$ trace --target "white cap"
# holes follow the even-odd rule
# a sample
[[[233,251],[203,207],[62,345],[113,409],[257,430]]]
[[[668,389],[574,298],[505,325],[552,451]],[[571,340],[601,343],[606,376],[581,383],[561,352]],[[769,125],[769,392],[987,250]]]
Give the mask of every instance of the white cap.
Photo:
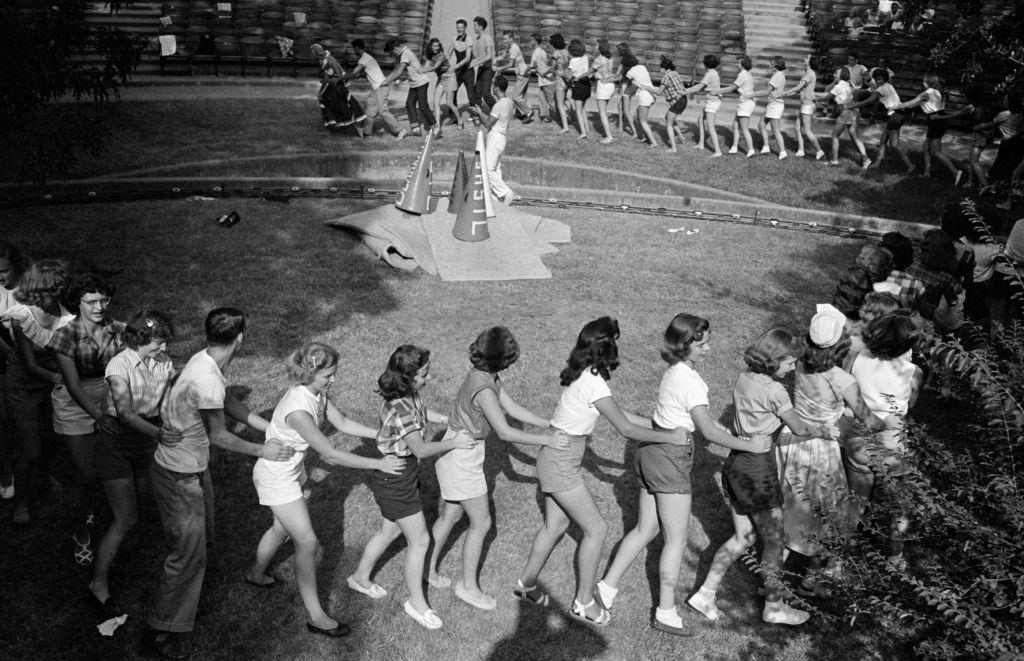
[[[847,320],[844,314],[830,304],[819,304],[815,307],[817,311],[810,323],[809,334],[810,340],[816,345],[822,347],[830,347],[836,344],[842,337]]]

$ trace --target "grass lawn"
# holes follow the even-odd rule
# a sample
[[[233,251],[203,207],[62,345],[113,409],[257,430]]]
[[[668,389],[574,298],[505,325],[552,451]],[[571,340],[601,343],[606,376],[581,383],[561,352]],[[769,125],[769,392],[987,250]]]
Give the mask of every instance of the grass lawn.
[[[307,338],[326,341],[341,350],[341,368],[331,397],[356,420],[373,423],[379,402],[372,388],[392,349],[410,341],[432,349],[435,381],[424,394],[429,405],[446,412],[468,366],[466,347],[480,330],[495,324],[509,325],[519,338],[523,357],[506,375],[507,386],[517,399],[542,416],[551,413],[558,395],[557,375],[582,323],[605,313],[620,319],[622,364],[610,384],[622,406],[650,415],[664,365],[658,355],[661,333],[672,315],[685,310],[711,318],[713,350],[703,369],[715,415],[723,412],[747,342],[775,324],[802,330],[817,303],[830,297],[835,277],[853,258],[859,245],[839,238],[688,220],[699,234],[667,233],[679,220],[544,209],[532,211],[570,223],[574,242],[544,260],[555,274],[551,280],[486,283],[443,283],[429,275],[391,271],[346,234],[325,227],[322,221],[373,205],[354,201],[299,200],[287,205],[243,199],[208,202],[151,202],[0,211],[2,233],[36,257],[70,256],[104,268],[121,268],[113,313],[122,319],[141,306],[167,310],[180,331],[170,350],[179,364],[200,347],[202,318],[211,306],[233,304],[251,313],[246,345],[228,373],[230,382],[250,389],[248,404],[267,416],[287,384],[280,358]],[[311,636],[303,626],[304,612],[291,579],[271,591],[250,588],[240,578],[271,515],[257,504],[249,458],[214,450],[213,469],[217,493],[217,542],[212,550],[195,641],[202,659],[711,659],[864,658],[886,648],[866,630],[845,630],[818,617],[796,630],[761,625],[755,578],[740,566],[732,569],[720,591],[724,620],[713,625],[684,609],[684,619],[700,630],[694,638],[674,638],[651,630],[652,586],[657,587],[657,553],[644,554],[623,580],[611,627],[594,631],[566,618],[574,589],[573,539],[557,547],[540,579],[554,599],[550,609],[524,608],[509,594],[540,521],[532,450],[492,441],[487,444],[487,475],[493,486],[496,532],[488,538],[480,584],[499,599],[494,613],[475,612],[445,591],[431,589],[428,597],[446,624],[436,633],[422,629],[403,613],[402,542],[383,558],[375,579],[391,592],[378,603],[348,590],[344,582],[380,519],[362,472],[336,468],[314,490],[310,510],[325,552],[319,571],[320,593],[332,613],[353,625],[353,636],[339,642]],[[0,659],[134,658],[162,558],[162,534],[151,506],[122,548],[111,584],[132,616],[113,638],[100,638],[81,597],[89,577],[72,563],[66,497],[55,496],[38,510],[27,529],[3,524],[0,557],[0,595],[4,606]],[[183,112],[181,104],[121,107],[130,150],[118,147],[102,169],[112,171],[192,158],[186,143],[207,139],[208,156],[328,148],[327,137],[309,130],[307,103],[297,121],[283,121],[287,109],[248,103],[222,105],[240,114]],[[696,454],[694,512],[677,599],[681,603],[704,575],[715,547],[732,533],[717,479],[724,451],[701,443]],[[606,555],[636,519],[636,487],[631,468],[631,446],[601,421],[585,461],[587,482],[610,525]],[[428,521],[434,518],[438,493],[430,460],[420,465]],[[226,123],[246,121],[262,139],[249,145],[221,133]],[[143,122],[161,126],[164,145],[142,148]],[[637,160],[641,152],[632,144],[604,152],[607,159]],[[243,221],[229,231],[217,227],[214,218],[235,208]],[[286,545],[272,570],[289,577],[291,547]],[[680,169],[719,165],[687,156],[671,159]],[[445,556],[444,571],[456,573],[459,544]],[[188,135],[174,131],[186,114],[198,124]],[[10,505],[4,500],[0,517],[9,521]]]
[[[881,170],[861,171],[851,143],[844,142],[843,167],[831,168],[820,162],[792,157],[780,163],[773,155],[747,159],[742,154],[715,159],[684,144],[676,154],[651,149],[618,132],[612,146],[574,139],[576,134],[559,135],[553,125],[535,123],[525,128],[516,123],[511,130],[507,155],[572,161],[698,183],[787,205],[918,222],[933,222],[942,206],[957,198],[947,173],[940,168],[931,179],[907,178],[893,160]],[[414,150],[419,142],[409,138],[401,142],[382,136],[358,142],[353,132],[332,136],[320,127],[314,99],[268,99],[218,99],[198,101],[123,102],[109,108],[109,118],[115,131],[110,151],[98,158],[84,158],[70,175],[76,178],[211,159],[315,152],[335,154],[351,150]],[[332,176],[313,163],[307,167],[269,162],[240,164],[232,174],[259,176]],[[446,127],[446,137],[436,145],[438,150],[473,149],[475,131]],[[696,115],[688,113],[683,117],[694,136]],[[912,156],[921,171],[919,145],[911,144]],[[718,132],[723,139],[731,139],[731,131],[723,124]],[[0,180],[11,178],[10,170],[0,166]],[[651,118],[658,137],[663,118]],[[820,123],[817,130],[823,136],[832,125]],[[793,142],[792,123],[786,123],[787,136]],[[508,178],[515,180],[514,168]]]

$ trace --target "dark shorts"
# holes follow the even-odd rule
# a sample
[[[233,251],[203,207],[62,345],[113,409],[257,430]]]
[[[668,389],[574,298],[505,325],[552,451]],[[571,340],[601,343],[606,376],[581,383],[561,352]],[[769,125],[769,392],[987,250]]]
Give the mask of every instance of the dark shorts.
[[[156,448],[156,440],[122,425],[122,431],[117,434],[108,434],[101,431],[97,431],[93,457],[93,466],[96,478],[100,480],[137,479],[146,477]],[[162,424],[160,418],[146,418],[147,421],[158,427]]]
[[[653,443],[640,445],[634,455],[634,470],[641,487],[651,494],[660,493],[691,494],[691,474],[693,458],[693,448],[692,444],[686,446]]]
[[[934,115],[929,117],[927,127],[926,138],[927,140],[940,139],[944,136],[948,128],[948,121],[944,119],[934,118]]]
[[[589,99],[591,95],[591,83],[589,79],[577,80],[572,82],[572,89],[571,96],[574,101],[585,101]]]
[[[774,451],[763,453],[733,452],[727,458],[723,466],[722,477],[723,488],[732,505],[733,510],[738,514],[746,515],[769,511],[774,508],[782,508],[783,498]]]
[[[688,104],[688,98],[685,94],[672,103],[669,108],[669,112],[678,115],[684,111]]]
[[[899,131],[905,122],[905,116],[900,111],[887,116],[885,131]]]
[[[405,457],[405,465],[401,473],[397,475],[390,474],[375,470],[372,474],[370,485],[371,490],[384,518],[394,522],[423,511],[423,507],[420,496],[419,485],[418,461],[415,456]]]

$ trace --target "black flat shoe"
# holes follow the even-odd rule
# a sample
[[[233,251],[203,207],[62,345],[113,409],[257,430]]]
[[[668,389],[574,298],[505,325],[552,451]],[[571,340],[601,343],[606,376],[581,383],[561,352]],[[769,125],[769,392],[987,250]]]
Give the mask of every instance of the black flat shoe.
[[[176,635],[168,632],[150,630],[144,635],[142,650],[144,655],[151,658],[155,657],[172,661],[178,661],[189,658],[193,650],[191,644],[180,635]]]
[[[125,614],[119,607],[111,595],[106,600],[102,601],[87,587],[85,591],[84,597],[87,603],[96,614],[107,619]]]
[[[344,623],[340,623],[335,627],[331,629],[324,629],[307,622],[307,630],[312,633],[316,633],[330,637],[337,638],[343,637],[349,635],[351,631],[350,627]]]

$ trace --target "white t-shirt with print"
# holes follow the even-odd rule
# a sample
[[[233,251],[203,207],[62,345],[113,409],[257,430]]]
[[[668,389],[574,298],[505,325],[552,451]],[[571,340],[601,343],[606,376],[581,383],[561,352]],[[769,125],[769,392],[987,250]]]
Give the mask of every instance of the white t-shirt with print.
[[[588,435],[592,433],[600,413],[594,405],[596,401],[611,396],[611,392],[605,380],[599,375],[592,372],[590,368],[586,368],[580,376],[568,386],[563,388],[550,425],[571,435]]]

